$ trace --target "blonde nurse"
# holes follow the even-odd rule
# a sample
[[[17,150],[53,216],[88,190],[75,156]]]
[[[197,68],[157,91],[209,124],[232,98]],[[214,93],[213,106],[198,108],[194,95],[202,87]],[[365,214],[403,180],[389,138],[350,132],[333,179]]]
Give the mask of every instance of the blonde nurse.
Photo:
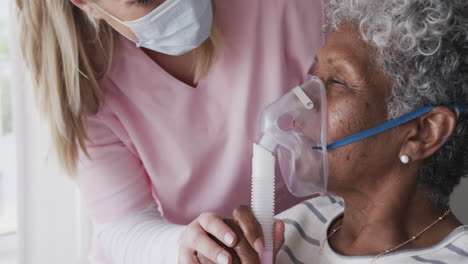
[[[250,204],[251,145],[258,137],[258,120],[262,109],[292,87],[301,83],[312,67],[314,56],[323,41],[323,4],[321,0],[29,0],[16,0],[21,27],[21,47],[34,81],[41,108],[50,125],[55,145],[63,165],[76,179],[94,225],[94,241],[91,256],[92,263],[104,264],[197,263],[197,255],[201,255],[216,263],[232,263],[233,257],[210,237],[215,237],[228,247],[233,246],[239,237],[221,219],[231,216],[234,208],[240,204]],[[284,185],[277,180],[277,202],[278,213],[299,202],[289,195]],[[263,239],[259,237],[248,240],[259,253],[263,248]]]

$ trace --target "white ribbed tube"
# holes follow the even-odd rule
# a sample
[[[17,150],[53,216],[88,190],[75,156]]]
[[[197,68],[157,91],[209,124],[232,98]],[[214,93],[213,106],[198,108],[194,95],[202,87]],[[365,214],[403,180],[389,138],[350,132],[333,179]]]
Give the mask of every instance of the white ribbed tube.
[[[261,264],[272,264],[274,259],[273,254],[273,235],[275,190],[275,158],[271,152],[259,145],[255,144],[253,146],[252,182],[252,197],[251,206],[254,214],[260,224],[261,224],[265,240],[265,251],[261,255]]]

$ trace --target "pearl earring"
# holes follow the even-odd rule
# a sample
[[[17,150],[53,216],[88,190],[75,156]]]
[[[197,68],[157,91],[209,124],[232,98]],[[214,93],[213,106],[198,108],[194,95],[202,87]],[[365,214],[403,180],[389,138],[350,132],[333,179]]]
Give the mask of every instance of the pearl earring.
[[[407,155],[401,155],[400,157],[400,161],[404,164],[408,164],[409,162],[409,156]]]

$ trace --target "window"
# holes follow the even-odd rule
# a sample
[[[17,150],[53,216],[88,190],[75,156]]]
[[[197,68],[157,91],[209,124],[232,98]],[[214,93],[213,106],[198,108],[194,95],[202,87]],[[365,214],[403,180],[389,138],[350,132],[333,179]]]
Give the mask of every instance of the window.
[[[13,130],[12,101],[11,76],[12,72],[10,46],[10,33],[9,1],[2,1],[0,4],[0,257],[0,264],[12,264],[17,262],[17,237],[16,233],[17,227],[16,172],[16,145],[15,134]]]

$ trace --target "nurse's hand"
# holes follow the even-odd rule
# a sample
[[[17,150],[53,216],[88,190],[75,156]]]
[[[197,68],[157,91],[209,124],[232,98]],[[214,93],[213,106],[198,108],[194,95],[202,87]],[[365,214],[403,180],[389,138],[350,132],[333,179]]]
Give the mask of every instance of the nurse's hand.
[[[234,247],[228,249],[234,258],[232,263],[239,264],[239,263],[246,264],[254,264],[259,263],[258,254],[264,250],[264,242],[261,227],[248,206],[240,206],[233,212],[234,219],[227,219],[225,221],[237,235],[238,241]],[[274,228],[274,252],[275,256],[284,243],[284,223],[281,221],[276,221]],[[215,263],[202,256],[198,257],[200,264],[211,264]],[[218,244],[222,244],[219,240]]]
[[[229,225],[234,232],[236,233],[238,240],[235,246],[231,248],[227,248],[232,257],[232,264],[255,264],[259,263],[258,254],[252,247],[247,240],[243,233],[241,229],[236,223],[233,219],[224,219],[225,223]],[[215,263],[201,255],[198,255],[198,260],[200,264],[213,264]],[[223,244],[219,241],[216,241],[220,244]],[[216,238],[213,239],[217,240]]]
[[[223,219],[213,213],[203,213],[191,223],[187,227],[182,235],[179,250],[179,255],[178,260],[179,264],[198,264],[197,255],[201,255],[214,263],[227,264],[233,264],[233,258],[227,249],[236,245],[238,240],[235,232],[223,220]],[[220,244],[216,243],[220,241]]]

